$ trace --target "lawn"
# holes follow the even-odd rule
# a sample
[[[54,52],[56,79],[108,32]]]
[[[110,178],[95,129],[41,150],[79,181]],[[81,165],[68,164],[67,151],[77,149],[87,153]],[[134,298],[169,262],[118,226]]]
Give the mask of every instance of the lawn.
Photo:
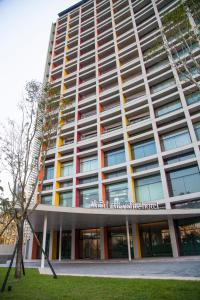
[[[62,276],[57,279],[54,279],[50,276],[40,275],[36,269],[26,269],[26,276],[19,282],[13,279],[13,274],[11,274],[8,285],[12,285],[12,291],[5,291],[2,296],[0,293],[0,299],[25,300],[65,300],[63,299],[76,300],[80,299],[83,300],[105,300],[109,299],[126,300],[130,299],[135,300],[200,300],[200,282],[188,281],[162,280],[122,279],[99,278],[79,277]],[[0,283],[2,284],[6,269],[0,267]]]

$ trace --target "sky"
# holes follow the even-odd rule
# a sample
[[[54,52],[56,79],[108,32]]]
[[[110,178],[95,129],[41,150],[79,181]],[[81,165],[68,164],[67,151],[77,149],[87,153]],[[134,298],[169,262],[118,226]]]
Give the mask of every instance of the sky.
[[[57,18],[57,14],[79,1],[80,0],[0,0],[0,105],[0,123],[5,124],[8,118],[17,118],[17,105],[22,97],[24,87],[26,82],[34,79],[38,81],[42,81],[43,77],[50,32],[52,22],[55,22]],[[4,172],[2,172],[0,167],[0,179],[3,185],[8,181]]]

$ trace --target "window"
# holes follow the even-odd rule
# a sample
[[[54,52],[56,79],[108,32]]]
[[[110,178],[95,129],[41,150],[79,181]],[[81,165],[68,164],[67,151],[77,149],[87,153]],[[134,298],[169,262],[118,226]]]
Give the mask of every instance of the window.
[[[119,171],[113,172],[106,174],[106,178],[108,179],[122,176],[127,175],[127,174],[126,170],[121,170]]]
[[[60,193],[59,200],[59,205],[62,206],[68,207],[72,207],[72,192],[63,192],[65,193]]]
[[[95,170],[99,169],[98,168],[98,160],[97,156],[93,157],[89,157],[81,159],[80,164],[80,172],[87,172]]]
[[[156,175],[152,176],[146,177],[139,179],[135,180],[136,192],[136,196],[137,202],[155,201],[159,200],[163,198],[163,191],[162,186],[161,179],[160,175]]]
[[[195,156],[194,152],[188,152],[190,153],[186,153],[174,156],[170,158],[166,159],[165,158],[165,163],[168,164],[170,164],[186,160],[192,158],[196,157]]]
[[[61,166],[61,175],[62,177],[67,176],[69,176],[73,174],[73,163],[71,162],[67,162],[69,163],[63,163]]]
[[[190,135],[188,131],[188,129],[179,129],[181,130],[174,131],[165,135],[164,134],[161,138],[163,151],[164,149],[165,151],[180,147],[191,143]]]
[[[105,153],[105,161],[107,166],[110,166],[118,164],[125,162],[125,153],[123,148],[115,150],[113,150]]]
[[[169,186],[170,196],[177,196],[191,193],[198,192],[200,191],[200,177],[199,170],[197,166],[191,166],[193,167],[189,167],[180,169],[174,171],[170,171],[168,174],[168,182]]]
[[[189,45],[189,49],[186,47],[177,51],[177,53],[173,55],[174,59],[176,59],[181,58],[181,59],[185,57],[190,53],[188,52],[194,52],[194,49],[195,51],[198,47],[199,49],[199,47],[198,43],[193,43]]]
[[[196,103],[200,101],[200,92],[198,91],[195,92],[187,96],[186,97],[186,101],[188,105],[190,105],[194,103]]]
[[[52,205],[52,194],[48,194],[50,195],[43,195],[41,198],[41,204]]]
[[[65,182],[61,182],[60,184],[60,188],[68,187],[72,185],[72,181],[67,181]]]
[[[157,85],[151,87],[151,93],[154,93],[162,91],[164,89],[168,88],[172,86],[173,86],[177,85],[175,83],[175,81],[172,77],[171,79],[165,80],[165,81],[158,84],[155,84]]]
[[[130,202],[128,198],[128,187],[127,182],[123,182],[123,183],[112,184],[107,186],[106,189],[106,193],[107,199],[105,200],[109,201],[110,204],[125,204]]]
[[[174,101],[165,105],[162,106],[156,109],[155,112],[156,116],[159,117],[161,116],[177,110],[181,108],[182,106],[180,101],[179,100],[175,100],[177,101]]]
[[[200,122],[196,123],[195,122],[194,127],[197,139],[198,140],[200,140]]]
[[[133,145],[132,146],[132,153],[133,159],[138,159],[149,156],[155,154],[156,154],[156,150],[155,141],[153,140],[146,140],[146,141]]]
[[[190,80],[191,76],[194,76],[199,75],[199,69],[198,71],[197,67],[188,67],[188,71],[186,70],[181,72],[181,74],[179,74],[179,77],[181,81]]]
[[[49,167],[45,167],[45,178],[43,179],[48,180],[55,178],[54,177],[54,166],[47,166]]]
[[[80,184],[90,183],[93,182],[98,181],[98,176],[89,176],[91,177],[83,178],[79,180]]]
[[[92,188],[88,189],[80,190],[80,207],[82,207],[86,208],[90,207],[90,206],[93,201],[97,202],[99,201],[98,192],[98,188]]]
[[[135,172],[139,172],[144,171],[146,170],[155,168],[159,166],[158,163],[159,162],[150,162],[152,163],[145,164],[138,166],[134,167],[133,170]]]
[[[42,190],[47,191],[48,190],[52,190],[53,188],[53,184],[49,184],[51,185],[44,185],[42,186]]]

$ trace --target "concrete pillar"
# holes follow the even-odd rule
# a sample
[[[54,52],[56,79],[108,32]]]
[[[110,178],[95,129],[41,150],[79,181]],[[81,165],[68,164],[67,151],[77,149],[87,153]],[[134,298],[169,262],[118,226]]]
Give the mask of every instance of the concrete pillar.
[[[179,256],[179,252],[178,245],[177,237],[175,229],[174,222],[172,217],[170,217],[168,218],[169,234],[170,232],[171,245],[172,249],[173,257],[177,257]]]
[[[28,252],[27,259],[31,260],[32,259],[32,255],[33,241],[33,234],[31,231],[30,236],[28,250]]]
[[[59,239],[59,261],[61,261],[61,256],[62,242],[62,225],[60,225]]]
[[[53,230],[51,230],[50,233],[49,248],[49,259],[52,260],[53,246]]]
[[[76,238],[75,233],[75,229],[74,227],[71,231],[71,260],[75,260],[75,248]]]
[[[105,254],[104,239],[104,227],[100,227],[100,256],[101,260],[104,260],[105,258]]]
[[[43,232],[43,236],[42,247],[45,252],[46,249],[46,243],[47,227],[47,215],[44,216]],[[41,268],[44,268],[45,260],[44,254],[42,252],[41,261]]]
[[[140,259],[141,257],[141,253],[140,242],[139,235],[138,224],[134,223],[132,225],[133,244],[134,252],[134,258],[136,259]]]
[[[128,258],[130,262],[131,260],[131,252],[130,241],[129,226],[128,218],[126,218],[126,224],[127,238],[128,253]]]

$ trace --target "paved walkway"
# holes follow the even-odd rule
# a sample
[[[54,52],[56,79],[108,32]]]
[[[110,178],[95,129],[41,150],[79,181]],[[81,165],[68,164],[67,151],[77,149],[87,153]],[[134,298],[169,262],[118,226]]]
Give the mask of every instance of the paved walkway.
[[[194,257],[165,258],[155,258],[138,260],[134,260],[130,262],[126,260],[119,260],[99,261],[89,260],[63,261],[61,262],[57,261],[53,261],[52,264],[55,270],[57,275],[83,276],[100,277],[123,278],[141,278],[164,279],[198,280],[200,280],[200,256]],[[45,263],[45,268],[40,269],[40,260],[33,261],[25,261],[25,268],[39,268],[40,274],[52,275],[51,271],[48,267],[47,263]],[[8,262],[7,264],[1,265],[0,266],[8,266]]]
[[[130,262],[121,261],[105,262],[107,263],[99,262],[69,262],[71,263],[63,262],[61,263],[57,262],[53,264],[55,270],[58,275],[85,276],[97,277],[128,278],[141,278],[164,279],[173,279],[196,280],[200,280],[200,257],[196,258],[192,258],[164,259],[155,259],[134,261]],[[46,267],[43,269],[39,269],[41,274],[51,274],[50,268]]]

